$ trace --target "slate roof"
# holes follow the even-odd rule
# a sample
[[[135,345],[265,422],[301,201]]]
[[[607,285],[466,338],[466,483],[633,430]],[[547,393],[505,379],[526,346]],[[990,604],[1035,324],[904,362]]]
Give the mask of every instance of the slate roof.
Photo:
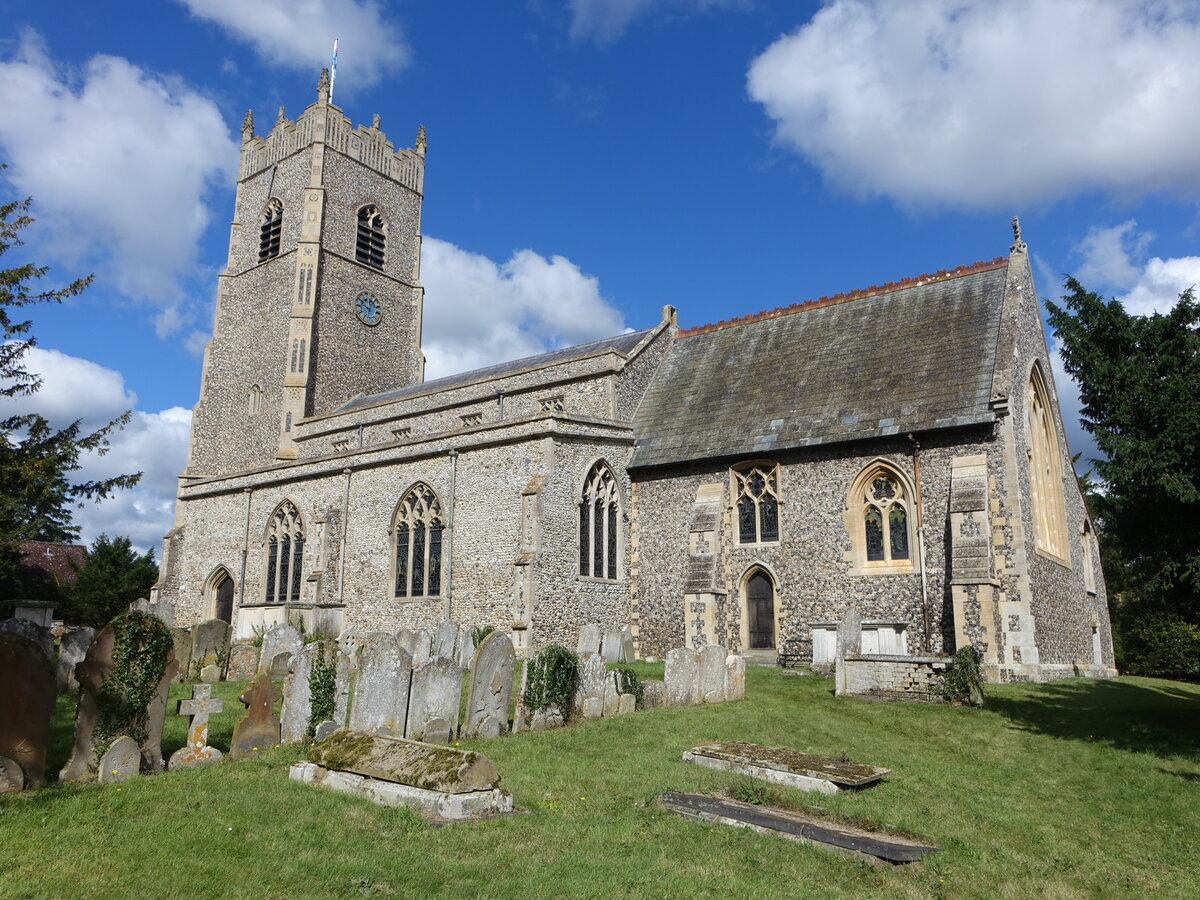
[[[542,368],[597,354],[607,350],[612,350],[626,356],[655,329],[650,328],[561,349],[538,355],[498,364],[370,395],[360,395],[346,402],[336,411],[343,412],[366,406],[394,401],[415,395],[434,392],[479,381],[488,380],[532,369]]]
[[[773,454],[780,450],[994,421],[989,402],[1008,260],[1000,259],[949,272],[755,316],[681,333],[657,373],[634,419],[635,447],[630,469],[719,457]]]

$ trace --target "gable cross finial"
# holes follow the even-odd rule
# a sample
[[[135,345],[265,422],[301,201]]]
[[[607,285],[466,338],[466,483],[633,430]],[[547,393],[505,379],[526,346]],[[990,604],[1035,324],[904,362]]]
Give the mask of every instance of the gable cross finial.
[[[1014,240],[1010,248],[1010,252],[1015,253],[1024,253],[1027,249],[1027,245],[1022,239],[1020,222],[1018,216],[1014,215],[1012,218],[1012,227],[1014,236]]]
[[[279,105],[277,115],[276,126],[282,125],[285,120],[285,107]]]
[[[242,125],[242,135],[243,141],[248,141],[253,137],[254,123],[252,109],[248,109],[244,118]]]
[[[427,148],[427,144],[426,131],[424,125],[419,125],[415,143],[415,150],[422,156],[424,156]]]
[[[372,121],[372,128],[379,131],[380,125],[380,115],[377,113],[373,114]]]
[[[331,91],[330,73],[328,68],[322,68],[319,78],[317,87],[319,99],[328,99]]]

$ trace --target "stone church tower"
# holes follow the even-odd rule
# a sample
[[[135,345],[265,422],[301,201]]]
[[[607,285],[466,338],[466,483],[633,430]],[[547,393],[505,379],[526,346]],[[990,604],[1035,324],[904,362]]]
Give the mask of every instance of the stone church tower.
[[[266,136],[255,136],[251,112],[243,123],[235,211],[226,270],[219,276],[213,335],[205,350],[200,398],[195,408],[185,479],[227,474],[297,457],[294,426],[303,418],[328,413],[358,395],[422,381],[424,361],[420,348],[423,294],[419,279],[420,231],[425,145],[424,128],[418,131],[415,147],[396,149],[380,129],[378,115],[371,126],[354,126],[331,102],[328,75],[323,70],[316,99],[294,122],[285,118],[283,108]]]

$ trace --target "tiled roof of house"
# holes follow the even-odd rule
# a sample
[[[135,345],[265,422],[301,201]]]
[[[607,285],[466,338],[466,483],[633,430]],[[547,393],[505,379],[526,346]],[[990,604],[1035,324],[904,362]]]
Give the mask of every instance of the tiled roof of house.
[[[81,567],[84,560],[85,546],[41,541],[25,541],[20,544],[20,565],[28,569],[45,572],[53,576],[61,583],[74,581],[76,573],[71,563]]]
[[[770,455],[779,450],[993,421],[989,398],[1008,260],[997,260],[684,331],[659,369],[635,417],[635,449],[629,467],[636,468],[739,455]]]

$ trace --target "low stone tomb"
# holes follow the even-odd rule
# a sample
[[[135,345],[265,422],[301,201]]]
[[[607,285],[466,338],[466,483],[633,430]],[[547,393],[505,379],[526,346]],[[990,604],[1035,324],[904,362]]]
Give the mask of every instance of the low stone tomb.
[[[241,681],[250,680],[258,670],[259,664],[259,648],[251,644],[235,644],[230,649],[229,660],[225,678],[230,681]]]
[[[450,659],[435,658],[413,669],[405,736],[410,739],[432,743],[448,743],[457,733],[462,681],[462,669]]]
[[[508,709],[511,698],[515,661],[515,652],[509,635],[493,631],[477,648],[471,665],[471,679],[468,691],[467,710],[463,730],[464,738],[493,738],[508,732]]]
[[[720,742],[696,747],[684,752],[682,759],[709,768],[745,775],[801,790],[832,794],[847,788],[864,788],[875,784],[892,771],[886,768],[854,762],[799,753],[789,749],[768,747],[742,742]]]
[[[0,631],[0,756],[6,757],[18,766],[22,772],[21,787],[39,787],[44,781],[45,760],[56,693],[54,673],[48,658],[34,641],[14,633]]]
[[[25,618],[12,617],[0,621],[0,633],[9,633],[19,635],[33,642],[42,652],[48,660],[53,657],[54,647],[53,636],[51,630]]]
[[[500,787],[500,777],[493,762],[477,753],[397,738],[342,729],[310,748],[307,761],[293,764],[289,777],[299,782],[319,785],[365,798],[384,806],[407,806],[435,819],[458,820],[509,813],[513,810],[512,794]]]
[[[825,817],[695,794],[667,792],[658,798],[661,806],[681,816],[707,822],[747,828],[757,832],[785,838],[849,856],[872,865],[910,863],[939,850],[936,846],[914,842],[908,838],[890,834],[882,830],[872,831],[848,826]]]
[[[244,716],[235,724],[229,754],[231,759],[239,759],[253,756],[280,743],[280,719],[274,713],[274,705],[280,694],[268,672],[259,672],[239,696],[239,700],[247,707]]]
[[[263,635],[262,645],[260,649],[260,669],[269,671],[274,678],[283,678],[287,675],[291,657],[298,653],[304,645],[302,635],[293,625],[282,623],[269,628]],[[280,662],[279,656],[286,653],[286,658]]]
[[[211,698],[211,684],[195,684],[192,698],[178,701],[178,714],[190,716],[187,743],[173,754],[168,763],[168,769],[191,768],[221,762],[222,754],[218,749],[207,744],[209,714],[222,712],[223,700]]]
[[[216,665],[222,674],[227,663],[230,643],[231,628],[230,624],[218,619],[208,619],[192,627],[192,646],[190,664],[190,672],[206,681],[220,681],[220,677],[213,679],[204,675],[204,667]]]
[[[68,694],[78,690],[79,685],[75,677],[75,666],[84,659],[88,648],[95,635],[95,629],[83,625],[65,632],[60,639],[59,650],[55,671],[56,688],[59,694]]]
[[[361,653],[350,716],[350,727],[355,730],[390,734],[397,737],[403,737],[410,692],[412,658],[396,639],[385,634]]]

